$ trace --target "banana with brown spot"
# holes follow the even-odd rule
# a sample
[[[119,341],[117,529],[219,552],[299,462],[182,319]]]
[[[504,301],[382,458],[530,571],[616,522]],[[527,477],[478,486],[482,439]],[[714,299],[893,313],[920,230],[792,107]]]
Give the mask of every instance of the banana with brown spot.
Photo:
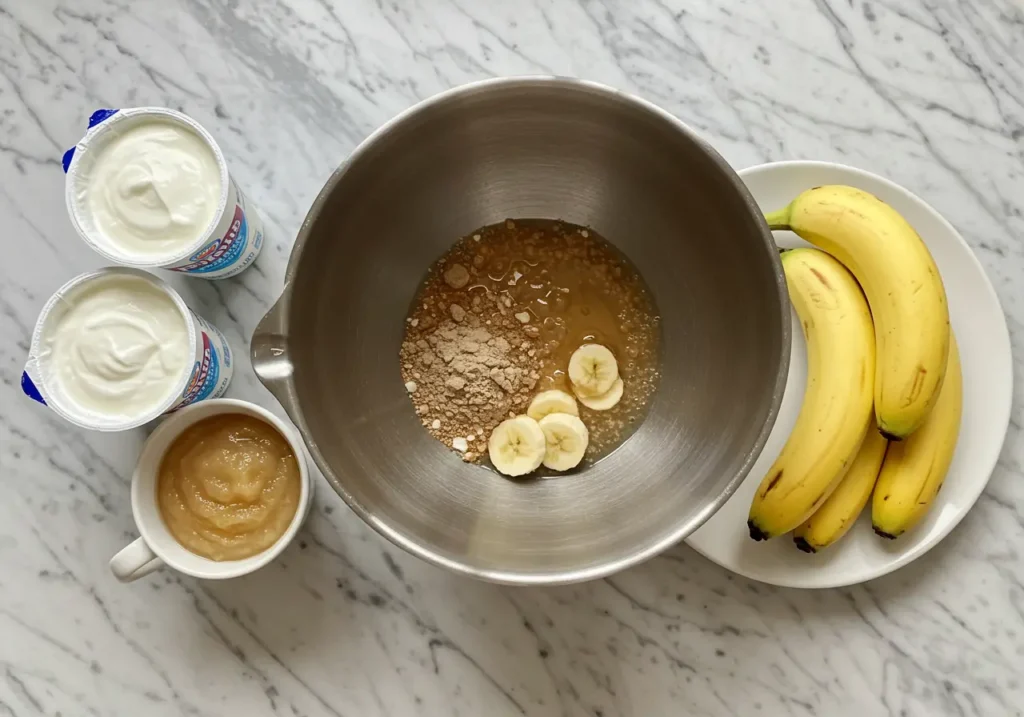
[[[911,225],[895,209],[868,192],[844,185],[827,185],[805,191],[786,207],[764,216],[772,230],[791,230],[808,242],[830,253],[853,273],[865,293],[874,319],[877,353],[874,399],[877,426],[888,439],[901,440],[911,435],[925,420],[936,400],[943,381],[949,345],[949,319],[945,292],[937,267],[927,247]]]
[[[796,249],[783,252],[782,262],[792,303],[804,328],[807,345],[807,381],[803,403],[791,435],[756,492],[749,514],[748,526],[752,539],[762,540],[784,534],[799,526],[822,504],[843,477],[871,424],[875,367],[875,345],[874,330],[868,305],[854,277],[836,259],[817,249]]]
[[[949,355],[945,379],[936,404],[923,425],[905,441],[891,444],[882,467],[873,495],[872,521],[875,532],[884,538],[897,538],[918,523],[931,507],[944,481],[953,457],[959,434],[962,414],[962,375],[958,350],[955,340],[951,335]]]

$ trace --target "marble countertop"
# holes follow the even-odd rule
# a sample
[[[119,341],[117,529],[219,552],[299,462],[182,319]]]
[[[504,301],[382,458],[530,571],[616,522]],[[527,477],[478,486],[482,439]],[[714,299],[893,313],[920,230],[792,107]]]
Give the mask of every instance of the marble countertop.
[[[1012,426],[986,495],[958,529],[929,555],[889,577],[849,589],[814,592],[775,589],[732,576],[684,546],[610,579],[555,589],[511,589],[458,578],[405,555],[364,526],[324,484],[302,537],[273,566],[247,578],[221,583],[195,581],[164,571],[126,587],[110,577],[106,560],[135,535],[127,489],[143,431],[110,436],[77,430],[22,396],[18,384],[36,314],[54,289],[75,274],[103,264],[75,235],[65,213],[60,155],[80,137],[88,114],[99,106],[166,105],[191,113],[218,137],[235,176],[268,221],[268,245],[257,267],[226,283],[188,282],[187,298],[243,351],[253,327],[279,292],[290,243],[312,199],[333,168],[376,126],[417,101],[459,83],[497,75],[548,73],[582,76],[641,94],[695,126],[737,168],[787,157],[836,160],[889,176],[940,208],[970,242],[998,289],[1018,358],[1024,346],[1024,9],[1014,0],[699,0],[555,0],[511,3],[498,0],[161,0],[0,0],[0,514],[0,715],[517,715],[614,717],[632,715],[1014,715],[1024,706],[1024,452],[1021,362],[1017,362]],[[242,361],[229,394],[277,407]]]

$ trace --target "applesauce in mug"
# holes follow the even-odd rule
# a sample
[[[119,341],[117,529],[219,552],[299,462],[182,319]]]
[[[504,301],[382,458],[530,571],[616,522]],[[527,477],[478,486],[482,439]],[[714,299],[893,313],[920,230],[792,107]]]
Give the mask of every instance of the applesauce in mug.
[[[216,415],[197,422],[176,438],[164,456],[159,469],[157,495],[160,513],[170,533],[183,547],[196,554],[215,561],[239,560],[253,556],[271,547],[287,530],[300,503],[301,480],[297,459],[289,443],[276,428],[261,420],[247,415],[232,413]]]

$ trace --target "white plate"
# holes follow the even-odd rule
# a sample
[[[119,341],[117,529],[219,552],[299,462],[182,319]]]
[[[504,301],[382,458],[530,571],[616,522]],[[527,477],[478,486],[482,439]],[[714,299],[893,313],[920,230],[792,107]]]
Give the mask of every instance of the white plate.
[[[981,494],[996,463],[1009,422],[1012,391],[1012,361],[1008,330],[995,291],[969,246],[945,219],[919,198],[890,181],[861,170],[824,162],[793,161],[757,166],[739,173],[764,212],[781,208],[804,190],[824,184],[846,184],[871,192],[897,209],[921,235],[936,261],[946,288],[952,326],[961,352],[963,376],[963,415],[959,440],[950,470],[934,505],[920,525],[897,540],[887,541],[873,535],[868,508],[843,540],[814,556],[800,552],[787,535],[759,544],[749,538],[746,525],[749,506],[756,488],[776,457],[793,427],[801,404],[806,380],[806,345],[794,313],[793,348],[787,386],[777,422],[758,461],[731,499],[703,526],[686,540],[689,545],[721,566],[752,579],[781,586],[819,588],[856,584],[884,575],[916,559],[944,538],[961,520]],[[790,232],[775,232],[780,246],[799,246],[805,244]]]

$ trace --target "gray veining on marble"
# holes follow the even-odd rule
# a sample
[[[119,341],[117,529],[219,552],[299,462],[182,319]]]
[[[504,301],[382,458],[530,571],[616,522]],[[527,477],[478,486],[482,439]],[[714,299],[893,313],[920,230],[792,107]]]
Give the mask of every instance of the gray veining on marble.
[[[0,0],[0,574],[0,715],[515,715],[616,717],[630,715],[1015,715],[1024,710],[1024,362],[1024,10],[1017,0],[663,0],[251,0]],[[731,576],[683,546],[612,579],[558,589],[509,589],[456,578],[405,555],[364,527],[325,486],[303,535],[276,564],[256,575],[225,583],[203,583],[164,572],[126,587],[112,580],[105,563],[134,533],[127,482],[143,432],[112,436],[78,431],[23,397],[17,386],[36,314],[51,292],[70,276],[102,264],[74,235],[64,209],[60,154],[78,139],[90,112],[99,107],[164,104],[194,115],[218,137],[235,176],[267,220],[269,244],[256,268],[223,284],[177,281],[196,308],[224,330],[237,352],[281,287],[285,258],[302,217],[324,180],[360,139],[401,109],[444,88],[483,77],[525,73],[577,75],[635,92],[665,107],[701,131],[737,167],[786,158],[836,160],[889,176],[940,208],[968,239],[995,284],[1009,321],[1017,363],[1012,427],[988,491],[965,521],[938,549],[894,575],[851,589],[810,593],[775,589]],[[277,407],[242,364],[229,394]]]

